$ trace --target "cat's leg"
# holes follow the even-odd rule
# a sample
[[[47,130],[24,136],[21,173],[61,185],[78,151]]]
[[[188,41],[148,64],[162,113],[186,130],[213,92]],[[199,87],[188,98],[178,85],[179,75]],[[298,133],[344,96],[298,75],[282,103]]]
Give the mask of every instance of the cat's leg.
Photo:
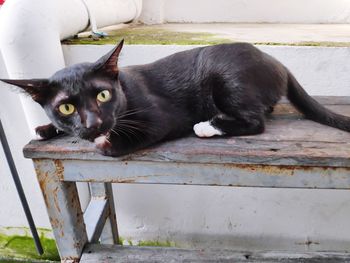
[[[47,140],[55,137],[59,135],[63,134],[63,132],[58,130],[52,123],[45,125],[36,127],[35,131],[37,135],[39,140]]]
[[[265,106],[258,92],[259,88],[249,81],[241,81],[237,79],[230,80],[226,80],[219,76],[215,76],[210,82],[213,102],[220,113],[215,116],[210,120],[196,124],[193,128],[197,136],[202,137],[211,137],[217,135],[229,135],[233,136],[250,135],[258,134],[264,132],[264,115],[267,108],[268,108],[268,112],[273,110],[273,107],[269,107]]]
[[[130,137],[121,136],[113,134],[108,134],[110,135],[103,135],[96,138],[95,138],[94,142],[97,149],[102,155],[116,157],[131,153],[142,148],[149,146],[153,142],[145,139],[141,144],[141,141],[133,141],[129,140],[131,139],[130,135],[127,135]]]
[[[117,147],[113,147],[112,142],[111,144],[110,138],[107,137],[109,136],[104,136],[105,135],[95,138],[94,142],[97,149],[102,155],[109,156],[116,156],[115,149]]]
[[[199,123],[194,126],[194,130],[195,134],[199,137],[210,137],[218,135],[218,136],[223,135],[237,136],[248,135],[253,135],[262,133],[264,130],[264,118],[258,115],[256,116],[251,116],[247,119],[243,118],[239,118],[225,115],[221,114],[216,116],[212,119],[208,121]]]
[[[245,118],[239,117],[235,117],[222,115],[218,115],[212,119],[211,124],[217,129],[221,130],[224,134],[233,136],[252,135],[263,133],[265,128],[265,125],[263,116],[257,115],[251,115]]]

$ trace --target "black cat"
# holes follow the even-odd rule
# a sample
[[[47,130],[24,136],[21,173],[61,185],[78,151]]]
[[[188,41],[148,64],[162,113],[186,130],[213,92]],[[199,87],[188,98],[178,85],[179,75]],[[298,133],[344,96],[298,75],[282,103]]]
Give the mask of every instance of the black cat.
[[[114,49],[94,63],[81,63],[60,70],[48,79],[14,80],[1,80],[20,87],[44,108],[53,124],[38,127],[36,131],[43,139],[49,139],[62,132],[95,142],[98,148],[105,155],[117,156],[129,153],[157,142],[187,135],[193,130],[200,137],[210,137],[216,135],[228,135],[233,136],[258,134],[264,131],[265,114],[270,113],[283,94],[308,118],[317,122],[344,130],[350,131],[350,118],[333,113],[318,103],[306,93],[286,67],[269,55],[246,43],[225,44],[198,48],[174,54],[150,64],[118,68],[118,57],[123,45],[123,40]]]

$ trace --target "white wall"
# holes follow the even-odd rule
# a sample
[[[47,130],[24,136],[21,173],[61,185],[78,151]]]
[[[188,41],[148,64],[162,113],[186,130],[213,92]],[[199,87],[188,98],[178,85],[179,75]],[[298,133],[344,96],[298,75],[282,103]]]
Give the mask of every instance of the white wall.
[[[0,83],[0,118],[3,124],[5,131],[22,184],[35,220],[42,227],[49,228],[50,226],[44,204],[31,161],[23,158],[22,149],[25,144],[30,140],[31,134],[26,121],[18,92],[12,92],[2,83]],[[3,227],[10,227],[27,226],[25,216],[12,178],[0,143],[0,229]],[[7,74],[0,52],[0,78],[7,78]]]
[[[0,118],[4,127],[6,135],[17,169],[25,194],[35,222],[39,227],[46,228],[51,228],[44,203],[31,160],[23,158],[22,148],[26,144],[33,138],[34,131],[29,128],[25,109],[29,108],[22,106],[27,103],[33,103],[30,99],[20,93],[12,87],[1,82],[0,85]],[[16,234],[18,229],[9,230],[4,228],[11,227],[28,227],[25,215],[22,208],[18,194],[3,152],[1,144],[0,145],[0,231],[4,229],[6,233],[12,233]],[[78,189],[82,197],[82,206],[85,210],[89,195],[87,187],[83,184],[79,184]],[[1,53],[0,54],[0,78],[8,78]],[[23,233],[20,230],[18,233]]]
[[[140,19],[147,23],[173,22],[177,23],[186,22],[196,23],[217,22],[256,23],[350,23],[350,2],[347,0],[284,0],[282,1],[270,0],[179,0],[175,1],[171,0],[146,0],[144,3],[143,13]]]
[[[348,221],[350,214],[350,191],[336,190],[306,190],[184,186],[133,185],[121,184],[114,186],[118,219],[121,236],[134,241],[143,240],[169,240],[180,246],[223,246],[246,249],[294,249],[303,250],[308,248],[306,241],[314,242],[309,248],[316,250],[346,250],[350,244]],[[350,67],[350,48],[261,47],[266,51],[272,54],[288,65],[308,91],[313,94],[350,95],[348,87]],[[22,147],[29,139],[29,131],[26,125],[22,108],[17,95],[0,86],[0,116],[5,125],[16,162],[36,223],[41,227],[49,227],[44,205],[31,163],[22,157]],[[14,227],[27,225],[21,208],[7,167],[4,161],[3,154],[0,150],[0,197],[0,227],[10,226]],[[157,58],[190,47],[182,46],[126,46],[121,57],[121,65],[137,64],[152,61]],[[64,52],[67,64],[85,61],[93,61],[112,47],[110,46],[64,46]],[[0,60],[1,78],[5,74]]]
[[[350,79],[350,48],[344,47],[312,47],[302,46],[298,47],[286,46],[259,46],[259,48],[279,59],[282,63],[286,65],[302,84],[305,89],[312,95],[345,95],[350,96],[350,91],[349,87]],[[120,62],[122,66],[147,63],[176,52],[192,48],[195,46],[157,45],[132,45],[130,46],[124,46]],[[109,45],[100,46],[88,45],[68,45],[63,47],[65,58],[67,65],[84,61],[93,61],[113,46]]]

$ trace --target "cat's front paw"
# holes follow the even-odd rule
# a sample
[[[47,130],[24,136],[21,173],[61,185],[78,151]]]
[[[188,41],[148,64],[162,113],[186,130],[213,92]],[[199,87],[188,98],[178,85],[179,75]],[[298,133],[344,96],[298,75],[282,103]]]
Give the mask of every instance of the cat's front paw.
[[[94,142],[96,147],[102,155],[108,156],[112,156],[113,154],[112,145],[105,135],[103,135],[94,139]]]
[[[48,125],[39,126],[35,129],[36,135],[37,133],[37,138],[35,139],[42,140],[47,140],[55,137],[62,133],[58,130],[52,124],[48,124]]]

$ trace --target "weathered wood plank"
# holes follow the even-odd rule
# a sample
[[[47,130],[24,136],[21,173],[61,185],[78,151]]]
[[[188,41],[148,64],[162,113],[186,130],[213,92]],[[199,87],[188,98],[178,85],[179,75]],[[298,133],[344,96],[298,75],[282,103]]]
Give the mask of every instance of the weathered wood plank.
[[[174,141],[163,143],[156,146],[141,150],[131,155],[114,158],[103,156],[96,152],[94,145],[86,141],[78,141],[74,138],[68,137],[57,138],[46,142],[33,141],[25,148],[24,152],[26,157],[35,159],[40,158],[65,159],[131,161],[143,161],[213,163],[235,163],[281,165],[285,165],[346,167],[350,167],[350,134],[332,128],[324,127],[320,128],[318,123],[311,126],[287,122],[286,126],[280,129],[271,125],[267,127],[267,132],[261,135],[246,137],[217,138],[203,139],[196,138],[192,136]]]
[[[327,106],[332,105],[350,105],[350,96],[313,96],[313,98],[317,100],[320,104]],[[280,104],[290,104],[287,98],[283,96],[279,103]]]
[[[102,232],[105,223],[108,216],[108,200],[106,199],[101,199],[93,198],[89,203],[88,207],[84,213],[84,221],[86,226],[86,230],[88,238],[89,243],[96,243],[98,242]]]
[[[90,189],[92,200],[97,199],[102,199],[108,201],[107,213],[108,219],[103,222],[104,227],[100,236],[101,243],[107,240],[112,241],[112,243],[106,243],[109,244],[118,244],[119,240],[119,237],[117,224],[115,207],[114,202],[113,191],[111,183],[90,183]]]
[[[241,263],[255,263],[259,262],[264,263],[274,263],[278,262],[287,263],[301,263],[306,262],[311,263],[350,262],[350,254],[345,253],[317,252],[293,253],[289,252],[239,252],[228,250],[209,250],[207,249],[189,250],[173,248],[146,247],[118,246],[111,246],[105,245],[101,246],[89,245],[85,249],[80,262],[84,263],[113,262],[118,263],[132,262],[135,263],[139,262],[146,263],[164,263],[183,262],[200,263],[204,262]]]
[[[350,133],[316,123],[296,116],[290,105],[283,101],[279,104],[280,110],[276,109],[276,114],[267,120],[266,131],[262,135],[236,137],[201,139],[192,136],[174,141],[163,143],[153,147],[139,151],[131,155],[115,158],[102,156],[97,153],[92,143],[68,137],[59,138],[48,141],[33,141],[24,148],[25,157],[32,158],[73,159],[128,161],[143,161],[211,163],[234,163],[280,165],[317,166],[350,167]],[[324,97],[319,100],[340,113],[350,115],[350,97]]]
[[[52,227],[60,257],[65,262],[76,262],[80,257],[84,247],[87,242],[87,235],[84,221],[76,185],[74,182],[63,182],[59,181],[59,175],[61,171],[61,167],[58,167],[52,160],[48,160],[45,162],[41,162],[35,163],[35,168],[37,176],[43,195],[50,221]]]
[[[336,97],[336,100],[332,97],[322,97],[322,99],[318,98],[317,100],[323,105],[329,109],[335,112],[343,115],[350,116],[350,110],[349,97]],[[284,99],[285,100],[282,100],[276,105],[272,114],[272,116],[280,117],[281,116],[291,118],[301,117],[303,115],[297,111],[295,107],[291,104],[290,104],[288,100]]]
[[[307,188],[338,189],[350,189],[350,168],[315,167],[295,166],[280,166],[258,165],[232,164],[190,163],[166,162],[123,161],[125,162],[103,161],[105,162],[89,160],[90,161],[74,160],[56,160],[56,165],[62,168],[58,179],[65,181],[77,181],[123,183],[171,184],[184,185],[240,186],[259,187]],[[45,160],[35,160],[35,162],[45,162]]]

